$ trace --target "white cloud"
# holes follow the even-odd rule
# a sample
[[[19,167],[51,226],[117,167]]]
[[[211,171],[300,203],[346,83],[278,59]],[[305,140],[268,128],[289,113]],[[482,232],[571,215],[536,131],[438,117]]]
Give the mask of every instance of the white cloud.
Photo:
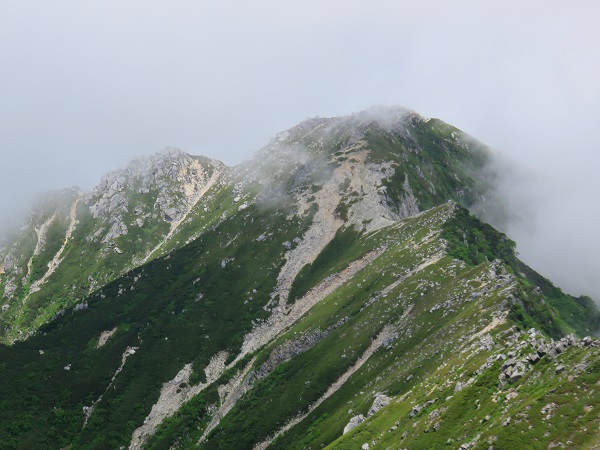
[[[125,1],[84,2],[61,0],[50,2],[2,2],[0,9],[0,182],[2,221],[35,191],[75,185],[90,188],[107,169],[124,165],[131,157],[151,153],[169,145],[219,158],[230,164],[246,158],[268,141],[269,137],[309,116],[347,114],[375,104],[400,104],[426,115],[443,119],[547,177],[562,180],[574,190],[562,192],[565,204],[578,206],[555,220],[568,228],[598,221],[598,203],[594,197],[600,188],[595,172],[599,162],[595,132],[600,116],[600,23],[600,4],[596,1],[563,2],[553,1],[506,2],[454,1],[351,1],[255,2]],[[573,257],[558,257],[542,271],[550,276],[571,271],[586,272],[579,253],[600,250],[592,239],[570,241],[556,234],[545,239],[569,243],[563,251]],[[582,290],[600,297],[593,275]],[[532,253],[531,260],[541,253],[541,244]],[[551,229],[540,218],[546,234]],[[541,259],[553,261],[552,253]]]

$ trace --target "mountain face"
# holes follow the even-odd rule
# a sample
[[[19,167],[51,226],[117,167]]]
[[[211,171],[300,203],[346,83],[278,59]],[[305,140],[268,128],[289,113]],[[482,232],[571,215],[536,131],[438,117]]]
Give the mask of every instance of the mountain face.
[[[511,239],[473,216],[465,208],[485,204],[494,181],[488,169],[495,156],[486,147],[447,124],[398,108],[368,110],[348,117],[310,119],[278,135],[252,159],[232,168],[209,158],[191,156],[173,149],[133,162],[124,169],[106,175],[90,193],[68,190],[46,197],[0,251],[0,291],[4,292],[1,320],[0,377],[3,387],[0,412],[0,448],[420,448],[504,448],[593,447],[599,445],[600,345],[591,337],[600,327],[600,316],[591,298],[571,298],[517,259]]]
[[[215,184],[225,168],[222,163],[202,157],[193,157],[178,150],[170,149],[148,158],[133,161],[124,169],[107,174],[89,194],[70,189],[42,197],[27,221],[10,243],[0,251],[0,291],[4,291],[0,329],[4,342],[11,342],[28,336],[42,324],[64,311],[64,307],[83,305],[90,294],[130,270],[151,259],[154,253],[163,251],[183,222],[189,219],[199,201]]]

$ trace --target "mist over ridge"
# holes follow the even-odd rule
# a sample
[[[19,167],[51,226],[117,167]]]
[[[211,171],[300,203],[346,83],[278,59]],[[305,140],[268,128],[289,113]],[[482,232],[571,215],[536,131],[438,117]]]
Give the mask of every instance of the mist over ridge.
[[[595,275],[595,257],[600,250],[595,248],[596,242],[590,240],[596,220],[588,218],[596,213],[592,203],[584,197],[593,193],[593,179],[580,178],[579,183],[583,188],[566,181],[574,175],[564,172],[560,178],[543,173],[539,167],[529,167],[500,151],[492,150],[494,156],[485,171],[487,176],[494,179],[494,190],[487,194],[494,200],[486,203],[486,210],[473,209],[482,217],[506,233],[517,242],[517,248],[523,260],[568,292],[577,295],[589,295],[597,300],[600,284]],[[349,115],[330,118],[318,117],[301,122],[299,126],[312,121],[327,123],[338,123],[358,127],[373,120],[385,129],[396,126],[412,115],[425,119],[416,112],[401,106],[385,106],[377,105]],[[32,202],[43,202],[47,194],[37,192],[30,201],[18,201],[0,227],[0,231],[6,232],[15,229],[29,211]],[[167,147],[152,156],[140,156],[124,165],[133,168],[141,161],[161,157],[180,150]],[[306,151],[296,148],[294,152],[297,162],[308,163],[311,157]],[[92,187],[101,181],[99,176],[95,183],[88,181],[85,192],[90,192]],[[270,140],[277,140],[279,135],[285,135],[289,131],[282,131]],[[88,173],[92,168],[82,168],[82,176]],[[469,142],[478,136],[463,136]],[[495,204],[502,207],[497,210],[490,207]],[[268,143],[258,154],[269,149]],[[474,140],[476,145],[485,145]]]

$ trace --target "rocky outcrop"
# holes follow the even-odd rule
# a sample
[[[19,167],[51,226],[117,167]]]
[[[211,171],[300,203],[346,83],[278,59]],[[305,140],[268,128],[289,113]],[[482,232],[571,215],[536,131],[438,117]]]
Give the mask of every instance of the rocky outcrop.
[[[193,371],[192,364],[186,364],[177,374],[173,379],[163,384],[158,401],[154,405],[150,413],[146,418],[143,425],[137,429],[133,433],[129,448],[134,449],[142,448],[146,438],[153,433],[157,426],[167,418],[174,414],[185,402],[193,397],[217,380],[225,369],[225,362],[227,358],[227,352],[220,352],[212,357],[210,362],[204,370],[206,377],[206,383],[200,383],[196,385],[190,385],[189,380]]]
[[[361,414],[358,415],[353,417],[352,417],[346,426],[344,427],[343,434],[345,434],[355,428],[362,423],[365,419],[365,417]]]
[[[142,158],[132,161],[126,168],[112,172],[104,176],[101,181],[86,198],[90,213],[96,219],[101,219],[108,223],[108,231],[100,240],[105,243],[127,234],[130,226],[143,226],[147,220],[168,222],[169,224],[178,223],[198,201],[200,192],[209,180],[211,175],[222,170],[222,163],[206,158],[201,161],[177,149],[170,148],[146,158]],[[128,218],[132,214],[137,217],[130,222]]]
[[[367,414],[367,418],[371,416],[389,404],[391,400],[390,397],[383,394],[377,394],[372,405]],[[343,434],[345,434],[355,428],[367,419],[361,414],[360,414],[351,418],[347,425],[344,427]]]
[[[579,339],[573,335],[566,336],[557,341],[552,340],[548,340],[532,327],[527,333],[521,332],[515,334],[507,343],[512,346],[512,350],[506,355],[502,354],[495,356],[495,360],[504,360],[498,379],[499,381],[498,386],[501,390],[507,384],[513,384],[522,378],[536,364],[544,357],[551,359],[555,359],[560,355],[566,352],[569,347],[600,347],[600,342],[589,337]],[[556,370],[556,374],[562,373],[564,370]]]
[[[65,258],[70,260],[67,266],[79,266],[82,260],[104,260],[119,255],[119,260],[109,262],[105,265],[90,264],[80,273],[70,274],[62,281],[64,288],[53,291],[44,306],[36,308],[40,317],[32,317],[32,323],[38,324],[44,320],[48,320],[56,309],[56,304],[62,308],[71,306],[81,299],[82,292],[92,293],[123,273],[159,255],[191,214],[196,213],[196,206],[206,192],[219,180],[226,167],[221,163],[207,158],[191,156],[177,149],[168,149],[157,154],[132,161],[126,168],[107,173],[91,192],[84,194],[74,189],[49,194],[41,200],[16,236],[14,242],[10,241],[0,251],[2,270],[0,282],[0,294],[9,301],[0,313],[10,315],[27,303],[31,297],[44,295],[45,283],[56,274],[59,279],[64,275],[60,268]],[[21,323],[13,330],[9,328],[8,342],[29,335],[28,324]],[[136,233],[135,243],[127,240],[132,232]],[[153,233],[149,234],[139,228],[153,229]],[[186,242],[176,242],[174,246],[181,246]],[[52,238],[52,246],[48,245],[48,238]],[[49,255],[48,248],[56,253]],[[56,232],[62,227],[62,234]]]
[[[368,412],[367,417],[371,416],[389,404],[391,400],[389,397],[383,394],[378,394],[375,399],[372,406],[371,407]]]
[[[297,338],[286,341],[274,349],[270,354],[268,359],[263,363],[259,369],[252,374],[252,378],[256,379],[260,379],[266,376],[282,363],[289,360],[312,347],[329,335],[330,332],[346,320],[343,320],[323,331],[317,330],[306,333]]]

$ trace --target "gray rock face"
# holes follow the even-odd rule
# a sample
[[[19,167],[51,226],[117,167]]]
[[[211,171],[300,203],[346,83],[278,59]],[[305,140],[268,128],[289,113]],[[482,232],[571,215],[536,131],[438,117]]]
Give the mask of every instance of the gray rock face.
[[[508,352],[509,359],[504,361],[498,379],[498,388],[502,390],[507,382],[512,384],[520,379],[536,364],[545,356],[549,359],[555,359],[565,352],[571,347],[600,347],[600,341],[590,337],[586,337],[580,340],[573,335],[569,335],[557,341],[552,340],[548,341],[535,330],[532,329],[528,331],[528,339],[521,341],[518,338],[526,333],[517,333],[515,351]],[[520,350],[524,349],[529,346],[534,351],[524,356],[519,359]],[[562,365],[558,365],[555,370],[556,375],[562,373],[566,367]],[[505,358],[504,354],[500,354],[490,358],[497,361]],[[461,384],[458,382],[457,387]]]
[[[4,271],[9,272],[10,272],[15,268],[14,257],[12,254],[8,254],[5,258],[3,264]]]
[[[154,155],[132,161],[126,168],[106,174],[99,183],[85,199],[90,212],[94,218],[108,223],[108,232],[99,239],[105,243],[127,234],[129,225],[143,226],[148,219],[155,218],[170,223],[176,222],[183,218],[188,208],[187,200],[195,195],[208,178],[204,167],[200,165],[196,159],[177,149],[167,149]],[[132,214],[140,217],[131,223],[125,223],[124,217],[128,214],[131,203],[135,204]]]
[[[367,417],[371,416],[390,403],[390,399],[387,395],[379,394],[375,399],[372,406],[371,407],[368,412]]]
[[[175,221],[179,219],[181,215],[181,212],[175,208],[166,208],[164,211],[163,216],[165,221],[170,222],[171,222]]]
[[[411,411],[409,414],[409,418],[411,418],[418,414],[421,410],[423,408],[419,405],[416,405]]]
[[[566,350],[567,346],[567,343],[562,341],[558,343],[555,348],[558,353],[562,353]]]
[[[517,370],[513,372],[512,373],[510,376],[510,382],[513,383],[517,381],[523,377],[523,373],[521,371]]]
[[[128,229],[120,215],[117,215],[111,219],[112,224],[108,232],[105,236],[102,241],[105,243],[115,239],[128,233]]]
[[[343,431],[343,435],[355,428],[362,423],[365,419],[365,417],[361,414],[351,418],[349,422],[345,427]]]
[[[325,331],[316,330],[302,335],[292,340],[287,341],[274,349],[265,363],[252,376],[256,379],[262,379],[282,363],[291,359],[295,356],[311,348],[327,336],[338,326],[346,320],[342,319],[343,320],[329,327]]]
[[[17,288],[17,284],[14,284],[13,280],[9,280],[6,284],[5,287],[3,297],[9,299],[13,297],[13,295]]]
[[[410,217],[419,213],[418,201],[413,192],[408,180],[408,176],[405,176],[405,180],[403,184],[404,196],[402,202],[400,206],[400,217]]]

